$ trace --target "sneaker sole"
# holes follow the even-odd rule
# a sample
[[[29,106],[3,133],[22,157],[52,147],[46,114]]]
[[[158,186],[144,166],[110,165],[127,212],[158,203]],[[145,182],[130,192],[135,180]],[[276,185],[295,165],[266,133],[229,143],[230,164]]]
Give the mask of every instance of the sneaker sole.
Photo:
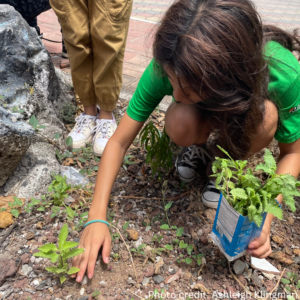
[[[177,158],[175,164],[177,175],[178,173],[179,178],[183,181],[187,183],[189,183],[193,182],[196,178],[197,175],[193,176],[195,177],[189,178],[185,178],[183,177],[179,174],[177,165],[178,157]]]
[[[203,206],[204,205],[207,207],[217,209],[219,202],[206,200],[203,196],[201,197],[202,199]]]

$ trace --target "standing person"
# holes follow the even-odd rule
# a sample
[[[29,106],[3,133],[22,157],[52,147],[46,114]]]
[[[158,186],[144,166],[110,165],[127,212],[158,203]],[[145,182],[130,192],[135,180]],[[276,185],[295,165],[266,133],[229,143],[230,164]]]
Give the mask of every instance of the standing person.
[[[87,223],[78,246],[85,248],[85,252],[73,259],[73,265],[81,269],[77,274],[77,281],[81,281],[86,270],[89,278],[93,276],[95,263],[99,249],[103,246],[102,255],[105,264],[109,261],[111,239],[106,220],[107,208],[112,187],[117,176],[126,151],[150,115],[165,95],[173,95],[174,101],[167,110],[165,121],[165,128],[172,141],[181,146],[186,147],[177,160],[177,169],[179,173],[193,166],[192,171],[197,171],[196,167],[202,159],[209,161],[208,153],[204,147],[210,132],[215,129],[219,131],[216,144],[224,148],[235,159],[245,159],[267,146],[275,136],[279,144],[280,154],[277,166],[277,174],[290,174],[296,177],[300,174],[300,64],[290,51],[300,50],[300,41],[298,36],[290,34],[274,26],[263,26],[253,3],[249,0],[177,0],[169,9],[157,30],[153,46],[154,58],[145,71],[122,119],[116,131],[108,143],[100,164],[93,199],[89,213]],[[270,241],[270,231],[273,215],[268,214],[259,238],[249,244],[248,250],[253,257],[265,258],[272,252]],[[283,196],[279,195],[277,199],[281,204]],[[216,187],[213,193],[218,194]]]
[[[84,113],[77,117],[75,126],[69,135],[73,140],[72,148],[80,148],[85,146],[89,142],[93,142],[93,151],[96,156],[101,156],[108,141],[116,129],[117,125],[113,113],[118,99],[122,84],[122,69],[126,40],[129,27],[129,20],[132,8],[132,0],[111,0],[107,1],[77,0],[50,0],[50,4],[58,16],[60,24],[62,28],[64,41],[70,62],[72,79],[75,91],[79,96],[80,100],[84,107]],[[100,110],[96,109],[98,105]]]

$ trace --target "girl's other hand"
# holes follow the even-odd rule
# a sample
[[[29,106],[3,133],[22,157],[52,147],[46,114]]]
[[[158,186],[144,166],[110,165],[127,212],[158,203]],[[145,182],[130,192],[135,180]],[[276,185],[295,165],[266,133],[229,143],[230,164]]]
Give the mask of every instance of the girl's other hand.
[[[73,267],[79,268],[81,270],[76,274],[78,275],[74,274],[70,277],[75,278],[77,282],[81,282],[87,270],[87,275],[89,279],[93,278],[95,265],[97,259],[100,248],[103,247],[102,252],[102,258],[104,263],[108,264],[111,250],[111,238],[109,230],[107,225],[102,223],[92,223],[85,228],[79,243],[79,248],[84,248],[85,250],[83,253],[75,257],[72,262]]]
[[[272,250],[270,240],[270,230],[268,229],[264,229],[263,227],[263,229],[260,236],[255,240],[249,244],[248,249],[248,253],[249,253],[254,257],[260,258],[260,259],[268,257],[272,252]]]

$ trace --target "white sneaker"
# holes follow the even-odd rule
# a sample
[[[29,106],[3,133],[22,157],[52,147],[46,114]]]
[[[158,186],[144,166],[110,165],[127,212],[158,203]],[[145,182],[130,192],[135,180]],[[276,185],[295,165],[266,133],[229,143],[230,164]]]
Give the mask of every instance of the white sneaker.
[[[208,207],[217,209],[220,197],[221,192],[217,189],[215,185],[215,181],[210,180],[206,185],[202,192],[202,203],[206,206]]]
[[[74,149],[85,147],[85,145],[93,140],[93,130],[96,125],[96,121],[97,117],[95,116],[86,115],[85,113],[82,113],[75,119],[76,123],[74,127],[67,137],[71,136],[73,140],[73,144],[70,147]]]
[[[93,151],[95,156],[101,157],[103,153],[107,143],[109,139],[113,134],[115,131],[117,127],[116,120],[115,122],[115,118],[113,115],[113,120],[103,119],[97,119],[96,122],[96,126],[93,131],[94,135],[93,144]]]

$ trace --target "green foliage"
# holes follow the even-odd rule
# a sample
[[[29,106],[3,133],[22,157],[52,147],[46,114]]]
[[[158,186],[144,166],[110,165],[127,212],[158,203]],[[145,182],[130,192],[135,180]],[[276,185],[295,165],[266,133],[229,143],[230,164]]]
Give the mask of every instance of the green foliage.
[[[29,123],[37,132],[40,129],[45,129],[46,127],[47,126],[41,125],[39,125],[39,123],[35,116],[33,115],[32,115],[29,121]]]
[[[62,205],[64,203],[64,199],[67,197],[68,197],[67,191],[71,189],[71,185],[68,185],[66,181],[66,176],[62,177],[61,175],[57,175],[53,178],[55,178],[52,182],[48,188],[48,192],[52,192],[51,196],[53,199],[54,206],[55,205],[59,206]]]
[[[93,298],[98,299],[98,296],[101,294],[99,290],[97,289],[95,289],[94,293],[92,295]]]
[[[67,136],[66,143],[67,146],[72,146],[73,142],[73,140],[71,136],[69,136],[68,138]]]
[[[177,237],[181,237],[184,231],[184,227],[181,227],[177,229],[176,234]]]
[[[20,114],[24,112],[24,110],[18,108],[17,106],[13,106],[12,111],[15,113],[20,113]]]
[[[146,244],[142,244],[139,246],[135,249],[136,248],[131,248],[130,251],[132,251],[132,252],[140,254],[145,255],[145,252],[143,250],[146,246]]]
[[[33,198],[32,197],[31,202],[30,200],[25,208],[25,211],[30,214],[31,214],[33,207],[41,203],[42,200],[37,199]]]
[[[65,124],[69,125],[71,124],[75,124],[76,108],[77,107],[73,104],[69,103],[63,106],[61,113],[62,118]]]
[[[84,249],[80,248],[75,248],[79,244],[75,242],[67,241],[68,233],[68,227],[66,223],[62,228],[60,232],[58,242],[58,247],[54,244],[49,243],[37,248],[41,251],[32,255],[39,257],[48,258],[52,263],[56,263],[56,266],[46,267],[46,270],[52,273],[59,274],[60,278],[60,282],[63,283],[67,279],[66,276],[71,275],[77,273],[80,269],[74,267],[68,268],[67,259],[78,255],[84,252]]]
[[[253,172],[249,167],[246,171],[247,160],[233,160],[225,150],[219,147],[230,159],[221,158],[217,157],[212,166],[213,174],[212,176],[216,178],[216,186],[222,193],[230,205],[243,216],[247,216],[251,222],[253,221],[259,228],[262,222],[262,213],[266,212],[272,214],[281,220],[283,215],[281,209],[277,203],[276,198],[279,194],[283,194],[283,200],[288,207],[294,212],[295,211],[294,196],[300,196],[300,192],[296,189],[300,184],[294,177],[288,174],[282,175],[276,174],[276,163],[270,151],[266,149],[264,157],[264,163],[258,164],[254,171],[261,170],[269,176],[263,184],[258,177],[254,176]]]
[[[10,208],[10,213],[16,218],[18,218],[19,214],[19,210],[18,209],[22,207],[23,204],[21,200],[18,198],[14,196],[13,199],[14,197],[14,201],[13,203],[9,202],[8,201],[8,205]],[[7,209],[5,208],[1,208],[0,212],[4,211]]]
[[[170,137],[166,134],[165,130],[161,132],[154,126],[153,122],[150,121],[142,130],[140,133],[141,146],[143,144],[147,152],[146,163],[150,164],[152,171],[153,176],[157,171],[160,172],[160,168],[167,172],[173,167],[172,160],[172,153],[170,145]]]
[[[123,163],[123,167],[126,171],[127,169],[127,165],[131,165],[135,163],[129,160],[129,159],[133,157],[132,155],[126,155],[124,158]]]

